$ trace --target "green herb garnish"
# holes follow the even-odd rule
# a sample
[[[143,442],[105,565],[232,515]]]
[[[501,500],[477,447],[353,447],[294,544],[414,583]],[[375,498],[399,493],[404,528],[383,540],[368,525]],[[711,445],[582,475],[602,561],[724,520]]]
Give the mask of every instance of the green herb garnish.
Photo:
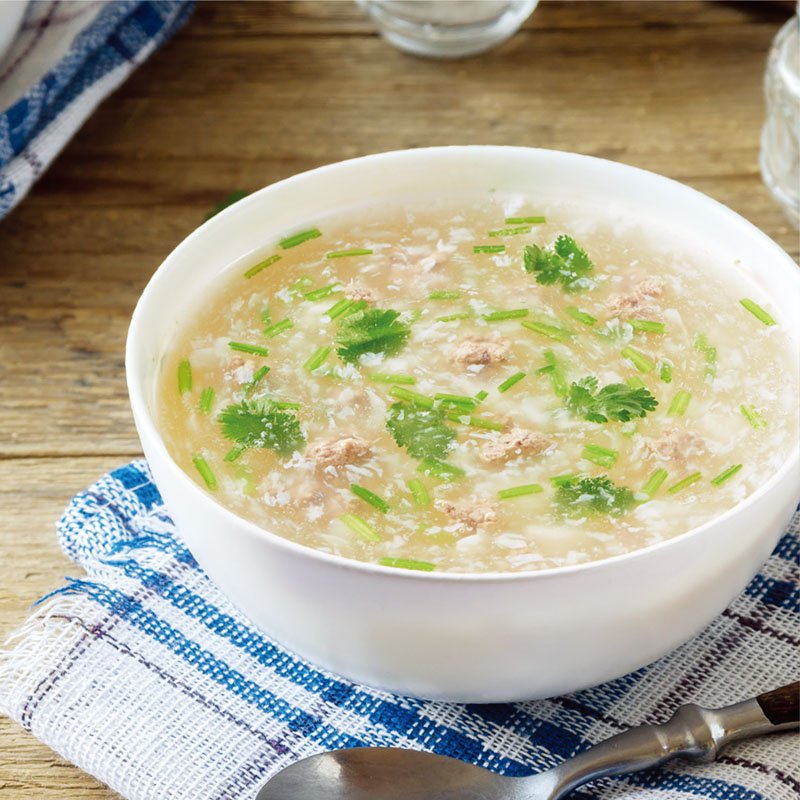
[[[665,324],[657,321],[632,319],[634,320],[627,320],[627,323],[632,327],[634,331],[655,333],[662,334],[665,332]]]
[[[593,462],[601,466],[608,467],[612,466],[618,460],[618,451],[594,444],[589,443],[584,446],[582,453],[582,458]]]
[[[740,304],[751,313],[765,325],[770,326],[777,324],[776,322],[769,313],[753,301],[749,299],[741,299]]]
[[[507,499],[534,494],[543,492],[543,487],[540,485],[535,483],[501,490],[497,492],[498,499]]]
[[[521,380],[526,377],[526,373],[522,372],[517,372],[502,382],[497,388],[499,393],[503,393],[512,387]]]
[[[321,232],[316,228],[295,234],[280,241],[279,246],[285,250],[296,246],[306,241],[322,236]]]
[[[703,475],[699,472],[695,472],[679,481],[667,489],[669,494],[676,494],[701,479]]]
[[[417,506],[425,506],[430,504],[430,496],[425,486],[421,480],[417,478],[410,479],[407,484]]]
[[[445,412],[439,409],[418,408],[404,403],[395,403],[388,409],[386,425],[398,446],[405,447],[409,455],[415,458],[441,460],[447,457],[455,444],[456,432],[445,421]]]
[[[181,395],[192,391],[192,374],[191,365],[189,360],[182,360],[178,362],[177,375],[178,390]]]
[[[341,291],[340,285],[337,281],[332,284],[302,294],[305,300],[313,302],[324,298]]]
[[[268,373],[270,369],[268,366],[264,365],[255,372],[252,379],[245,387],[245,394],[248,395],[252,392],[261,379]]]
[[[719,486],[732,477],[742,469],[743,465],[741,464],[737,464],[729,467],[710,481],[715,486]]]
[[[653,497],[664,482],[668,476],[668,472],[662,468],[657,468],[648,479],[640,491],[648,500],[653,498]]]
[[[345,297],[341,299],[327,310],[325,314],[332,320],[343,314],[350,306],[354,305],[355,302]]]
[[[451,481],[464,476],[466,474],[463,469],[456,466],[432,459],[427,458],[422,460],[417,469],[418,472],[436,477],[446,481]]]
[[[505,252],[505,245],[476,245],[472,248],[474,253],[501,253]]]
[[[652,411],[659,404],[646,388],[632,388],[622,383],[608,384],[598,391],[598,379],[592,376],[588,376],[571,384],[566,402],[567,408],[577,415],[589,421],[600,423],[605,423],[611,420],[626,422],[636,417],[644,417],[648,411]]]
[[[668,415],[683,415],[687,409],[692,396],[690,392],[683,390],[679,390],[673,398],[667,412]]]
[[[393,310],[367,309],[354,314],[345,316],[340,323],[340,329],[337,333],[335,339],[338,345],[337,352],[341,359],[349,363],[357,362],[360,356],[366,353],[380,353],[386,355],[394,355],[404,346],[410,334],[410,326],[396,320],[401,314]]]
[[[759,411],[752,405],[740,405],[740,411],[754,429],[763,429],[767,427],[767,421]]]
[[[480,402],[475,398],[463,395],[459,395],[443,393],[436,393],[433,398],[441,407],[445,408],[451,406],[460,407],[470,411]]]
[[[338,517],[343,522],[361,538],[367,542],[379,542],[383,540],[380,534],[371,526],[367,523],[359,516],[355,514],[349,513]]]
[[[621,516],[636,505],[634,494],[627,487],[618,487],[604,475],[596,477],[575,477],[557,484],[555,499],[563,514],[573,518],[605,514],[613,516]]]
[[[493,237],[517,235],[531,233],[531,225],[524,225],[518,227],[506,228],[490,231],[488,232],[488,236]]]
[[[621,350],[621,355],[632,362],[637,369],[642,372],[649,372],[655,368],[655,364],[651,361],[642,353],[635,348],[627,346]]]
[[[243,449],[233,446],[227,453],[222,460],[228,463],[232,463],[236,461],[242,454],[244,452]]]
[[[246,271],[243,276],[247,279],[250,279],[263,270],[269,267],[282,258],[279,254],[275,254],[258,263]]]
[[[498,311],[482,314],[482,318],[488,322],[493,322],[526,317],[529,313],[528,309],[515,309],[503,311]]]
[[[200,455],[196,455],[191,459],[198,472],[203,479],[208,489],[214,491],[217,487],[217,481],[210,467],[204,457]]]
[[[524,249],[523,260],[525,271],[535,275],[537,282],[544,285],[553,285],[559,282],[566,293],[572,293],[593,287],[594,282],[590,276],[595,268],[586,252],[569,236],[561,234],[550,247],[542,248],[536,245],[527,245]]]
[[[488,397],[488,393],[484,390],[480,390],[480,391],[476,393],[475,398],[479,402],[481,402]]]
[[[373,250],[369,249],[351,249],[349,250],[333,251],[326,253],[326,258],[329,259],[354,256],[369,255],[373,254]]]
[[[272,449],[280,456],[288,456],[301,448],[305,443],[305,437],[296,416],[289,411],[278,409],[275,403],[267,399],[257,399],[252,401],[244,400],[239,404],[231,404],[221,411],[217,418],[221,425],[222,434],[227,438],[235,441],[239,449],[254,447]]]
[[[670,383],[672,380],[672,368],[670,364],[666,362],[662,362],[659,375],[660,379],[666,383]]]
[[[461,292],[456,291],[439,290],[428,293],[429,299],[438,299],[443,300],[460,299],[462,295],[461,296]]]
[[[549,482],[555,487],[571,483],[579,479],[589,477],[587,472],[575,472],[551,477]]]
[[[411,385],[416,384],[416,377],[408,375],[400,374],[374,373],[369,373],[368,376],[371,380],[378,382]]]
[[[303,366],[307,371],[312,372],[321,366],[330,354],[332,348],[328,346],[321,346],[314,352],[304,364]]]
[[[202,391],[198,406],[198,410],[202,413],[206,414],[210,412],[211,407],[214,395],[214,387],[205,387]]]
[[[549,350],[543,353],[544,358],[546,363],[546,367],[538,369],[536,374],[543,374],[542,370],[547,369],[550,374],[553,388],[556,394],[563,397],[567,395],[568,391],[566,380],[562,369],[558,363],[553,352]]]
[[[381,566],[429,572],[435,570],[435,565],[429,562],[422,561],[404,558],[382,557],[378,562]]]
[[[232,350],[265,357],[269,355],[268,349],[257,345],[230,341],[227,346]]]
[[[388,393],[395,398],[409,402],[418,407],[429,410],[433,409],[435,404],[434,399],[413,391],[406,389],[401,386],[393,386]]]
[[[468,312],[460,312],[453,314],[435,318],[435,322],[447,322],[459,320],[471,318],[472,314]]]
[[[646,384],[639,375],[633,375],[626,378],[625,382],[629,387],[633,389],[646,388]]]
[[[580,311],[576,306],[570,306],[565,309],[566,313],[576,320],[588,326],[593,326],[598,320],[586,312]]]
[[[563,341],[571,335],[570,331],[551,325],[545,323],[529,321],[520,322],[520,325],[532,331],[540,334],[559,342]]]
[[[713,380],[716,375],[717,363],[717,351],[716,347],[710,346],[705,334],[699,333],[695,336],[693,344],[694,349],[703,355],[705,364],[704,370],[706,378]]]
[[[446,415],[448,419],[457,422],[471,426],[490,430],[501,431],[504,429],[504,425],[500,423],[480,417],[473,416],[459,411],[449,411]]]
[[[509,217],[504,220],[506,225],[527,224],[542,224],[546,222],[546,218],[543,216],[529,216],[527,217]]]
[[[350,487],[351,491],[358,497],[376,508],[384,514],[390,510],[389,504],[379,496],[367,489],[357,484],[351,484]]]
[[[263,335],[269,338],[272,338],[282,332],[294,327],[292,320],[287,318],[271,325],[262,331]]]

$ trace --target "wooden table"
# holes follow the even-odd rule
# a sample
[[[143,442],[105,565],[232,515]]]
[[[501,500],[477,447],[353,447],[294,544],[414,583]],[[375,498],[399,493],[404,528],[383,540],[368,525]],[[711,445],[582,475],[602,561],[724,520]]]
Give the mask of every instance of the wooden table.
[[[201,3],[188,25],[96,112],[18,209],[0,224],[0,520],[0,639],[22,622],[31,603],[76,570],[57,548],[53,526],[70,497],[106,471],[141,453],[126,397],[123,363],[125,334],[134,303],[156,266],[219,200],[235,189],[252,190],[311,167],[372,152],[439,144],[514,144],[570,150],[626,162],[674,177],[727,204],[757,225],[797,258],[800,242],[761,183],[757,165],[759,134],[763,118],[762,76],[769,43],[792,9],[787,3],[542,3],[517,36],[494,51],[469,60],[446,62],[420,60],[397,52],[379,37],[350,2]],[[0,719],[0,796],[4,798],[111,798],[114,793],[62,760],[11,721]]]

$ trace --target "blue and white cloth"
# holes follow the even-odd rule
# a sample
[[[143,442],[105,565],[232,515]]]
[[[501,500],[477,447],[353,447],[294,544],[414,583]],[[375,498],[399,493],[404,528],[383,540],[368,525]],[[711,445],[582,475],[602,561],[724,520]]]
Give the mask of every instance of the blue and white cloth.
[[[599,687],[547,700],[491,705],[458,705],[401,697],[357,685],[316,668],[256,631],[203,573],[175,531],[144,461],[136,461],[107,475],[73,499],[57,527],[62,548],[87,573],[45,599],[0,655],[0,708],[52,748],[130,800],[251,800],[266,777],[297,759],[332,748],[383,745],[421,749],[454,756],[507,775],[524,776],[549,767],[599,741],[641,722],[664,722],[681,703],[692,701],[711,706],[724,705],[797,679],[800,611],[800,513],[767,563],[743,594],[699,636],[650,666]],[[793,800],[800,795],[800,746],[795,734],[780,734],[731,745],[716,763],[671,762],[665,768],[604,781],[574,792],[575,800],[599,800]]]
[[[79,0],[72,2],[61,0],[33,0],[27,6],[19,32],[0,62],[0,219],[16,205],[96,107],[186,21],[194,4],[177,0]],[[4,3],[20,3],[24,0],[0,0]]]

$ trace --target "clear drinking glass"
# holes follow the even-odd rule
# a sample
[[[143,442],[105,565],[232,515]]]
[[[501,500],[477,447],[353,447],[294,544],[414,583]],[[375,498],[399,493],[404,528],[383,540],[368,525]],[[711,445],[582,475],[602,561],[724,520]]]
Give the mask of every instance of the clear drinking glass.
[[[513,35],[538,4],[537,0],[355,0],[370,17],[383,37],[397,48],[415,55],[434,58],[458,58],[476,54],[489,49]]]
[[[782,27],[774,41],[768,57],[765,79],[766,118],[761,137],[760,168],[763,180],[794,226],[800,229],[800,2],[798,2],[798,13]]]

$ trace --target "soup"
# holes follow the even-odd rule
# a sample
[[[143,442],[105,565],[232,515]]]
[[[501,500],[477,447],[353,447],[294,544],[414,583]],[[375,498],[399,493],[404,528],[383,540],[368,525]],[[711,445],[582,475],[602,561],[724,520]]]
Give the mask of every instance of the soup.
[[[659,542],[692,529],[736,505],[773,475],[798,442],[797,383],[791,343],[752,284],[699,243],[685,242],[652,223],[571,200],[548,201],[489,191],[484,195],[377,202],[316,221],[228,267],[174,337],[162,361],[158,391],[159,427],[174,460],[226,507],[271,532],[324,552],[391,567],[456,572],[502,572],[543,569],[605,558]]]

